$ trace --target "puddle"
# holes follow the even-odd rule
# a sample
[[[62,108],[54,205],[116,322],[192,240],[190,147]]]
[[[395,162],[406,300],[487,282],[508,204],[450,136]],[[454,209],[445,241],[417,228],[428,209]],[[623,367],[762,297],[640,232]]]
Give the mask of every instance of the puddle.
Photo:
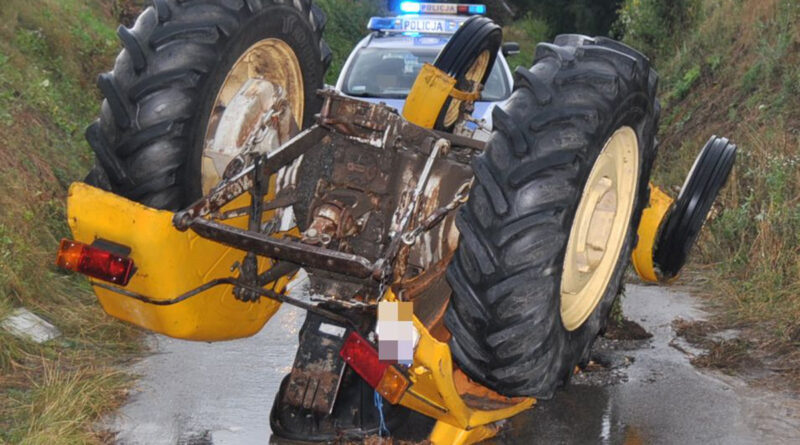
[[[270,435],[268,415],[281,380],[290,370],[297,345],[297,336],[306,312],[284,304],[265,329],[252,338],[218,343],[201,343],[181,341],[159,336],[153,337],[158,353],[143,360],[130,371],[142,375],[128,402],[107,426],[113,431],[118,431],[118,444],[125,445],[241,445],[266,443]]]
[[[674,319],[701,320],[706,316],[691,296],[657,287],[629,286],[623,304],[626,315],[654,335],[648,340],[599,341],[595,354],[601,365],[596,371],[579,375],[550,401],[542,401],[532,410],[511,419],[502,434],[488,444],[588,444],[697,444],[800,443],[800,402],[789,397],[750,387],[735,378],[697,370],[689,364],[689,357],[676,346],[672,323]],[[132,370],[143,375],[129,402],[107,426],[119,432],[119,443],[124,445],[227,444],[247,445],[268,443],[270,436],[268,416],[281,379],[291,365],[304,312],[284,305],[264,330],[253,338],[223,343],[208,344],[185,342],[155,336],[159,353],[144,360]]]
[[[610,371],[625,374],[621,381],[612,384],[596,383],[591,379],[574,382],[549,401],[542,401],[532,410],[512,419],[509,428],[490,444],[535,442],[539,443],[580,444],[592,443],[609,444],[712,444],[797,443],[800,439],[800,405],[796,399],[749,387],[737,379],[719,374],[697,371],[689,362],[689,356],[675,346],[675,334],[671,326],[673,319],[702,320],[705,315],[691,296],[661,288],[629,285],[623,304],[625,314],[654,335],[651,339],[610,349],[600,344],[601,354],[631,358],[629,366],[613,365]]]

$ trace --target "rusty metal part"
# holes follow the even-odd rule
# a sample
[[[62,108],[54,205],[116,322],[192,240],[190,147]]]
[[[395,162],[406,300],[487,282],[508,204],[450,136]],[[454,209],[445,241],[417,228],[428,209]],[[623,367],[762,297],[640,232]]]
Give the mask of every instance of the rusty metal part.
[[[251,163],[235,176],[222,182],[205,196],[194,203],[187,209],[176,213],[172,223],[180,230],[186,230],[193,219],[204,217],[221,210],[224,206],[243,194],[253,187],[254,181],[253,173],[255,169],[255,164]],[[265,155],[259,156],[264,160],[260,163],[263,175],[267,177],[293,162],[309,149],[320,142],[327,135],[327,130],[315,125],[299,134],[280,148]]]
[[[258,286],[262,287],[274,282],[284,276],[290,276],[295,274],[300,268],[298,265],[284,261],[276,261],[270,268],[258,276]]]
[[[437,279],[442,279],[455,252],[451,250],[448,255],[440,261],[433,265],[422,274],[410,278],[406,278],[396,283],[396,287],[395,294],[402,294],[404,300],[408,300],[413,301],[427,289],[431,287]]]
[[[259,233],[240,229],[213,221],[202,219],[196,219],[190,224],[190,228],[201,236],[241,250],[252,252],[259,255],[275,259],[288,261],[299,265],[326,270],[358,278],[365,278],[373,276],[377,270],[375,265],[367,259],[360,256],[323,248],[288,239],[278,239]]]
[[[312,221],[308,229],[303,233],[303,241],[313,244],[321,243],[325,245],[329,244],[332,239],[343,239],[355,235],[358,231],[359,227],[351,211],[351,206],[337,199],[327,198],[323,204],[317,207],[314,213]]]
[[[301,407],[318,414],[328,414],[332,412],[340,384],[345,368],[345,363],[339,353],[344,344],[345,335],[349,330],[344,326],[338,326],[321,317],[311,314],[306,321],[300,335],[298,348],[292,370],[285,385],[282,395],[283,402],[291,406]]]
[[[295,189],[291,188],[285,188],[280,190],[272,200],[266,201],[263,204],[263,211],[267,211],[284,208],[292,205],[297,202],[298,198]],[[251,210],[251,206],[246,206],[228,210],[221,212],[216,212],[209,215],[212,219],[221,220],[231,219],[249,215]]]
[[[409,203],[403,210],[393,237],[382,260],[382,267],[391,268],[394,263],[403,245],[403,236],[407,230],[415,213],[418,209],[420,200],[428,183],[433,165],[438,156],[449,148],[450,142],[445,139],[438,139],[434,145],[423,168],[412,195]],[[407,261],[407,253],[405,256]]]
[[[422,233],[431,229],[442,221],[450,213],[468,200],[470,190],[474,180],[470,180],[462,185],[452,200],[445,206],[439,208],[429,214],[414,230],[405,232],[402,237],[403,244],[413,245]]]
[[[474,382],[459,369],[455,369],[453,373],[453,378],[457,391],[468,405],[476,409],[485,410],[494,410],[501,409],[516,405],[524,401],[526,398],[518,397],[507,397],[495,392],[484,386]]]
[[[221,85],[212,107],[203,139],[204,143],[201,169],[203,190],[206,194],[218,183],[230,160],[239,154],[251,151],[265,153],[283,144],[298,131],[298,123],[303,123],[304,109],[304,94],[302,70],[295,54],[291,47],[279,39],[270,38],[256,42],[244,51],[232,67]]]
[[[449,260],[457,244],[458,237],[453,211],[462,201],[466,183],[472,176],[469,160],[484,149],[484,143],[447,133],[437,132],[410,124],[385,105],[368,103],[341,96],[331,91],[322,91],[325,103],[317,124],[272,152],[243,154],[229,165],[227,177],[205,197],[174,217],[174,223],[181,231],[191,228],[203,237],[249,252],[244,264],[240,265],[243,280],[255,287],[259,282],[251,270],[256,254],[308,268],[314,291],[329,298],[336,296],[372,304],[382,294],[381,289],[392,283],[402,283],[410,277],[433,281]],[[270,237],[280,223],[276,217],[264,223],[264,212],[292,205],[305,235],[300,239]],[[252,196],[250,207],[221,211],[223,207],[245,192]],[[249,216],[249,230],[237,229],[213,220]],[[277,181],[261,179],[285,171],[290,164],[293,171]],[[272,202],[263,202],[269,187],[279,187]],[[253,301],[258,295],[248,294],[242,300]]]
[[[263,198],[267,191],[269,184],[269,176],[265,178],[262,172],[261,164],[263,158],[257,157],[254,163],[253,185],[249,192],[251,196],[251,202],[248,223],[248,230],[252,232],[261,232],[262,228],[263,204]],[[258,261],[255,254],[251,251],[248,251],[240,267],[240,280],[254,285],[258,285]],[[241,287],[237,287],[233,289],[235,298],[244,302],[255,302],[260,299],[260,295]]]

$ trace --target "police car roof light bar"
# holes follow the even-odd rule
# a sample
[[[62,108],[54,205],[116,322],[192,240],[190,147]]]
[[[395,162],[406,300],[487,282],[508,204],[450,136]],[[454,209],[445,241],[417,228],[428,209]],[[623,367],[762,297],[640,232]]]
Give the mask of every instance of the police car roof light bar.
[[[404,1],[400,5],[401,12],[409,14],[437,14],[460,15],[482,15],[486,13],[486,6],[482,4],[464,4],[442,3],[428,3],[408,1]]]

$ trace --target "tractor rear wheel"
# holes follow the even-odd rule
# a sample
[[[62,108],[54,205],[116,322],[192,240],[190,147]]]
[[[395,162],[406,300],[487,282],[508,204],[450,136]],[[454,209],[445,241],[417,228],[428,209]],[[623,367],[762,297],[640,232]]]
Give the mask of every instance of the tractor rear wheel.
[[[454,292],[444,320],[452,335],[450,345],[455,361],[469,377],[507,396],[551,397],[555,388],[567,380],[576,365],[587,358],[594,339],[605,324],[635,242],[635,231],[644,205],[648,202],[648,180],[655,153],[655,136],[659,111],[656,93],[657,76],[643,55],[611,39],[568,35],[538,46],[532,69],[517,68],[514,93],[505,105],[493,110],[494,129],[485,152],[474,160],[475,182],[468,202],[457,215],[460,243],[446,274]]]
[[[124,47],[112,71],[99,76],[98,85],[104,97],[100,118],[87,129],[86,137],[96,155],[96,164],[85,181],[154,208],[177,210],[197,199],[219,181],[228,161],[245,150],[257,132],[260,139],[259,149],[267,150],[281,143],[300,128],[310,125],[321,104],[316,92],[320,87],[332,52],[321,38],[326,16],[309,0],[287,2],[272,0],[153,0],[153,6],[142,12],[132,28],[120,27],[118,33]],[[271,111],[274,122],[263,122],[260,118]]]

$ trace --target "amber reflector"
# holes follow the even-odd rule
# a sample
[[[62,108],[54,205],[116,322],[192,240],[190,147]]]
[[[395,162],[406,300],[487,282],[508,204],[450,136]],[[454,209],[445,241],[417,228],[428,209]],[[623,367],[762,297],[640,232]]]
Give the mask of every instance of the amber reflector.
[[[377,388],[376,389],[381,396],[392,404],[397,404],[400,400],[410,384],[409,380],[398,370],[394,366],[389,366],[386,370]]]

